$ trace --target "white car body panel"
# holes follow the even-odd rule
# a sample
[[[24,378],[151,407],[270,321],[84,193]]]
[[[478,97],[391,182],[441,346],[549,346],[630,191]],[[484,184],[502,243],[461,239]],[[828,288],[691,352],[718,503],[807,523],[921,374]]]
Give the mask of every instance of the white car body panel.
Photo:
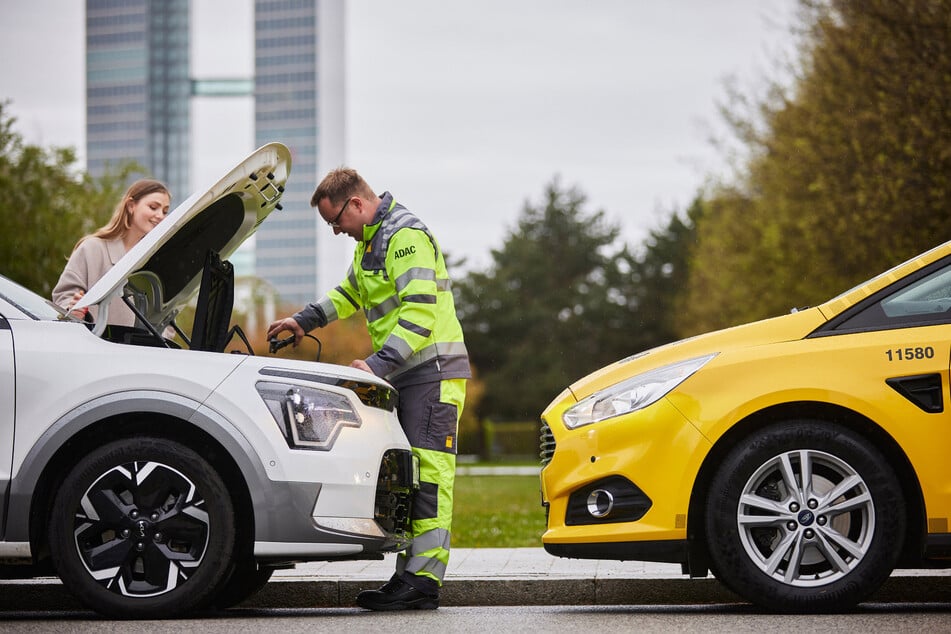
[[[220,354],[135,346],[112,343],[95,336],[81,323],[36,322],[32,321],[16,321],[10,325],[17,344],[16,417],[18,421],[57,421],[97,398],[145,389],[178,395],[199,403],[205,400],[215,387],[247,357],[240,355]],[[47,428],[39,424],[18,424],[13,457],[13,476],[17,473],[24,459]],[[70,357],[86,359],[81,368],[66,361]],[[204,355],[201,362],[190,361],[192,355]],[[68,349],[73,353],[67,357],[61,352]]]

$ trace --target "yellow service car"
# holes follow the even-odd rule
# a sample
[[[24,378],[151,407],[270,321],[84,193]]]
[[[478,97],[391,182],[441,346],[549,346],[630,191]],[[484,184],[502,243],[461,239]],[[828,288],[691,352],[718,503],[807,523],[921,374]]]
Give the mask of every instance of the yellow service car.
[[[791,612],[818,612],[850,608],[878,588],[896,567],[951,567],[951,414],[948,410],[951,357],[951,241],[921,255],[821,305],[774,318],[684,340],[626,358],[572,384],[542,413],[542,497],[548,516],[543,542],[547,552],[561,557],[679,562],[690,576],[705,576],[708,570],[736,593],[768,609]]]

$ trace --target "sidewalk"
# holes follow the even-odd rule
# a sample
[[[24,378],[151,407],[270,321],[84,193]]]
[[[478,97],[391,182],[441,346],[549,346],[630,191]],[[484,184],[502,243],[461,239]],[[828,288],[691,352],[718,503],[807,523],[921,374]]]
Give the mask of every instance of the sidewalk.
[[[712,577],[692,579],[682,573],[680,565],[647,562],[568,559],[552,556],[541,548],[453,549],[440,597],[440,606],[507,605],[581,605],[735,603],[744,601]],[[375,588],[388,580],[394,569],[395,554],[381,561],[365,562],[322,562],[302,564],[293,570],[277,572],[262,592],[245,603],[244,607],[352,607],[356,594],[363,589]],[[951,601],[951,570],[899,570],[870,598],[869,602],[907,602],[922,603]]]
[[[552,556],[540,548],[489,549],[453,549],[440,599],[441,606],[508,605],[666,605],[743,602],[713,578],[691,579],[682,574],[678,564],[566,559]],[[278,571],[264,589],[241,606],[248,608],[292,608],[351,607],[359,590],[379,587],[394,571],[395,554],[382,560],[345,562],[316,562],[297,565],[296,569]],[[869,601],[874,602],[948,603],[951,599],[951,570],[898,570]],[[4,611],[58,610],[83,609],[55,577],[25,580],[0,580],[0,618]]]

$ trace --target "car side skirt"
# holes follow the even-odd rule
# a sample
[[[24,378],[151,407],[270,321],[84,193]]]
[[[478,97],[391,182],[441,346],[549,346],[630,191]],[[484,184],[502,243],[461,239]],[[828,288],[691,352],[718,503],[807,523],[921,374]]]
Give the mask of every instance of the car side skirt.
[[[925,557],[929,559],[938,559],[945,560],[946,565],[951,566],[951,533],[941,533],[939,534],[930,534],[926,536],[925,553]]]
[[[688,540],[664,540],[660,541],[582,543],[563,544],[545,543],[544,548],[551,555],[568,558],[631,561],[644,561],[685,564],[688,560]]]

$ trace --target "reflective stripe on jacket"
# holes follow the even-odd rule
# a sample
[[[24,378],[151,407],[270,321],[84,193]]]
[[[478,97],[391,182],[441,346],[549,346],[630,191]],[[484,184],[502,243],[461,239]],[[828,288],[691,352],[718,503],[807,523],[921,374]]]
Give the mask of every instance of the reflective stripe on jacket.
[[[364,240],[357,243],[353,260],[346,277],[338,286],[293,317],[307,331],[335,320],[349,317],[362,308],[365,312],[374,352],[366,361],[374,373],[400,386],[471,376],[461,326],[456,315],[446,264],[436,241],[426,226],[387,192],[382,196],[372,224],[364,227]]]

